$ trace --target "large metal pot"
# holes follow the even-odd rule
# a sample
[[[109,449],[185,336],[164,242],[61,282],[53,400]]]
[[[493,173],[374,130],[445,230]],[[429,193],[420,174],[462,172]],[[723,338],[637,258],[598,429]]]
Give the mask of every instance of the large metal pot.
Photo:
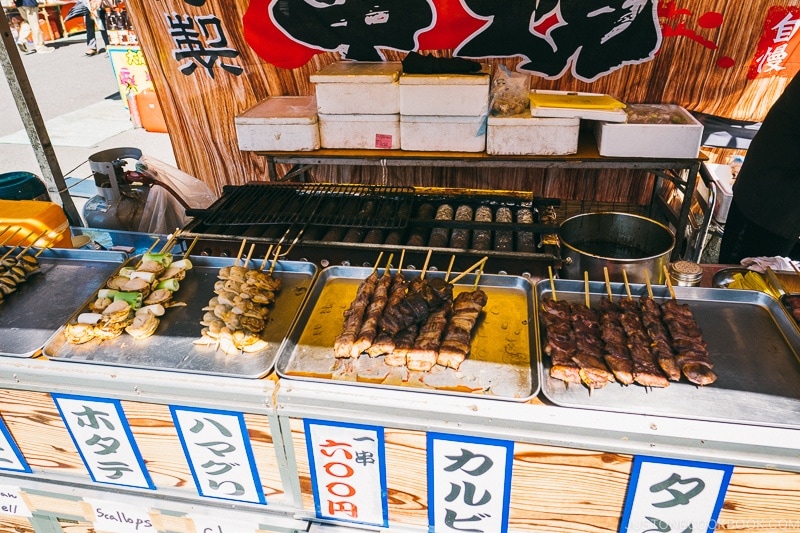
[[[609,280],[619,282],[624,281],[623,270],[631,283],[646,283],[645,271],[653,284],[661,284],[665,282],[664,266],[668,265],[670,255],[675,245],[675,237],[671,230],[662,224],[646,217],[626,213],[606,212],[580,214],[567,219],[561,224],[559,233],[564,263],[560,274],[567,279],[583,279],[585,270],[591,280],[604,281],[604,267],[608,268]]]

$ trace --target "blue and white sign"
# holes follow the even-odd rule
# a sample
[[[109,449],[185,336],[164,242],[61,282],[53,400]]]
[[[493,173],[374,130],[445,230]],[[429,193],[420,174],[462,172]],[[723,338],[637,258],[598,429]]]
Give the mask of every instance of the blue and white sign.
[[[388,527],[388,500],[386,475],[383,427],[305,419],[304,424],[314,500],[317,517],[333,520],[366,524]]]
[[[438,532],[478,531],[504,533],[508,530],[508,525],[514,442],[430,432],[427,438],[429,529]]]
[[[703,531],[711,533],[716,529],[718,518],[734,466],[720,464],[642,456],[635,456],[620,528],[620,532],[643,533],[651,532],[664,533],[697,533]]]
[[[170,406],[171,413],[196,485],[199,495],[212,498],[262,504],[267,503],[262,489],[243,414],[227,411],[178,406]]]
[[[146,468],[119,400],[54,393],[51,396],[74,443],[93,481],[100,483],[155,490],[155,487]]]
[[[18,447],[2,418],[0,418],[0,470],[6,470],[19,472],[32,473],[31,469]]]

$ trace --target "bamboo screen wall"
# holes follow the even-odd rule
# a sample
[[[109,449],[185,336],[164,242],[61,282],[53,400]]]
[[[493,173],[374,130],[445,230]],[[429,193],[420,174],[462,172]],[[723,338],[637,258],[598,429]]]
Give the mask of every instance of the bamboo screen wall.
[[[248,6],[246,0],[216,0],[184,2],[179,0],[132,0],[128,5],[165,117],[179,167],[209,184],[216,192],[223,186],[267,179],[265,159],[238,149],[233,117],[269,96],[314,94],[309,75],[339,57],[332,53],[321,54],[299,69],[280,69],[261,60],[246,43],[241,20]],[[531,88],[604,92],[630,103],[675,103],[691,110],[742,120],[760,120],[789,80],[781,77],[749,81],[746,74],[755,54],[767,10],[773,6],[790,7],[800,5],[800,0],[734,2],[727,0],[662,0],[661,8],[675,8],[690,14],[679,19],[707,40],[708,47],[683,35],[665,36],[657,57],[648,63],[624,67],[592,83],[582,82],[568,75],[552,81],[532,76]],[[618,172],[612,176],[580,171],[548,180],[540,170],[506,169],[389,168],[392,183],[408,185],[530,190],[539,195],[568,199],[647,204],[652,185],[640,173]],[[184,60],[174,58],[176,46],[170,33],[170,18],[178,15],[196,17],[212,14],[219,18],[229,46],[239,52],[239,57],[223,61],[243,68],[242,75],[233,75],[217,65],[208,71],[201,66],[188,76],[178,69]],[[383,178],[380,167],[318,167],[313,174],[316,181],[375,183]],[[697,16],[709,12],[720,12],[723,22],[719,27],[708,29],[697,26]],[[725,55],[733,62],[729,68],[717,67],[717,61]],[[512,68],[518,63],[515,59],[493,60],[493,68],[500,62]],[[402,60],[402,53],[387,53],[388,60]],[[447,55],[447,50],[434,53]]]

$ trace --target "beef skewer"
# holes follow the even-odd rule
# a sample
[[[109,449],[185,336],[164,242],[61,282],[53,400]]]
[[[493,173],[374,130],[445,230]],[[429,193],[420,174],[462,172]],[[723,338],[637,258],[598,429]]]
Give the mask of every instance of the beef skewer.
[[[477,275],[472,291],[461,292],[453,301],[453,313],[447,325],[438,353],[436,363],[442,366],[458,369],[470,351],[472,332],[475,326],[477,319],[488,300],[486,293],[477,287],[483,268],[482,266]]]
[[[631,294],[626,273],[623,269],[623,276],[628,297],[620,302],[622,313],[620,317],[620,321],[625,331],[627,338],[627,346],[630,352],[633,363],[634,381],[646,387],[668,387],[669,382],[656,363],[649,348],[649,338],[640,317],[638,306]]]
[[[603,267],[607,292],[607,297],[600,298],[600,315],[601,335],[604,345],[604,360],[618,382],[628,385],[634,382],[633,369],[633,363],[627,345],[627,338],[623,327],[620,321],[621,310],[614,302],[607,267]]]
[[[702,333],[688,305],[678,303],[667,272],[667,285],[670,291],[671,299],[664,302],[661,306],[664,321],[672,339],[672,346],[675,353],[675,360],[684,376],[691,382],[697,385],[706,385],[715,382],[717,377],[713,371],[706,344],[702,337]]]
[[[352,357],[352,349],[363,320],[366,309],[375,290],[378,281],[377,268],[383,253],[381,252],[372,273],[359,285],[356,295],[349,307],[344,313],[345,317],[342,333],[334,339],[334,356],[337,358],[348,358]]]
[[[573,304],[569,307],[571,311],[570,317],[576,348],[572,359],[579,368],[579,375],[582,381],[591,391],[596,388],[604,388],[609,382],[614,380],[613,375],[608,369],[603,358],[603,344],[601,336],[600,322],[598,313],[590,307],[590,300],[588,272],[584,272],[585,292],[585,305]]]
[[[542,318],[545,323],[546,339],[544,351],[551,359],[550,376],[563,381],[568,384],[573,383],[580,384],[581,380],[578,365],[574,362],[573,357],[577,350],[569,317],[570,307],[568,302],[558,300],[555,288],[552,267],[548,266],[551,291],[551,297],[543,299],[542,304],[543,313]]]
[[[351,357],[357,357],[371,346],[378,332],[378,323],[387,304],[388,298],[388,291],[392,281],[392,277],[390,274],[391,262],[394,254],[390,254],[383,276],[378,280],[375,290],[368,307],[356,340],[353,345],[351,352]]]
[[[654,300],[648,271],[644,270],[648,296],[640,298],[640,311],[643,324],[651,341],[651,350],[654,355],[659,366],[670,381],[680,381],[681,371],[675,360],[668,331],[663,323],[661,307]]]

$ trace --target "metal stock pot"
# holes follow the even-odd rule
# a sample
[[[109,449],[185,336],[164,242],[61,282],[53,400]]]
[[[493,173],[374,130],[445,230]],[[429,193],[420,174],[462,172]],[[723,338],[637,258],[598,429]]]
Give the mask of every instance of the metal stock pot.
[[[670,229],[657,221],[637,215],[617,212],[579,214],[568,219],[561,224],[559,234],[564,262],[561,271],[562,278],[582,280],[586,271],[590,280],[604,281],[604,268],[608,268],[609,280],[617,282],[624,281],[623,270],[631,283],[646,283],[646,271],[652,284],[665,284],[664,266],[668,265],[670,255],[675,245],[675,237]]]

